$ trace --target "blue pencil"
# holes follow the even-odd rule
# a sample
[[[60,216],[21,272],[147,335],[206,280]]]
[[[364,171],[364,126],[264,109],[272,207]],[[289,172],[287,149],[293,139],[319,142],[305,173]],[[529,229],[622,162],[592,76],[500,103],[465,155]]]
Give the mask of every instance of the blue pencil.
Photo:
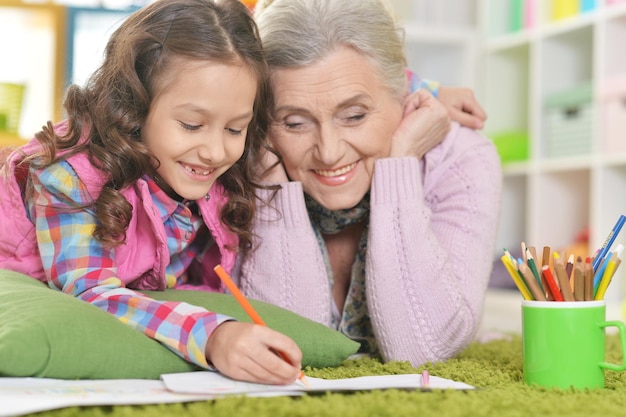
[[[598,269],[594,274],[594,295],[596,294],[605,270],[613,254],[612,252],[609,252],[605,258],[605,259],[598,268]]]
[[[592,267],[593,267],[594,272],[598,269],[604,258],[609,251],[615,239],[619,233],[623,225],[626,221],[626,216],[620,214],[620,216],[604,243],[596,257],[594,258]]]

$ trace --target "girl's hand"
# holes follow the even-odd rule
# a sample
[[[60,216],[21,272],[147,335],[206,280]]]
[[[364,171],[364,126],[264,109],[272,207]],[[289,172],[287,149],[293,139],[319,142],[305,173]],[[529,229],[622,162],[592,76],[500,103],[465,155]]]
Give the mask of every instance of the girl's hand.
[[[293,383],[299,375],[301,368],[302,353],[293,340],[282,334],[264,326],[234,321],[227,321],[218,326],[209,338],[205,352],[207,359],[219,372],[233,379],[251,382],[280,385]],[[285,360],[275,352],[281,352]]]
[[[390,157],[415,156],[419,159],[427,152],[442,141],[450,130],[450,117],[444,106],[425,89],[421,89],[408,96],[404,105],[403,119],[393,135],[390,153]]]
[[[485,112],[476,99],[472,90],[468,88],[446,87],[439,87],[438,99],[446,108],[452,120],[457,122],[464,126],[474,129],[482,129],[487,116]]]

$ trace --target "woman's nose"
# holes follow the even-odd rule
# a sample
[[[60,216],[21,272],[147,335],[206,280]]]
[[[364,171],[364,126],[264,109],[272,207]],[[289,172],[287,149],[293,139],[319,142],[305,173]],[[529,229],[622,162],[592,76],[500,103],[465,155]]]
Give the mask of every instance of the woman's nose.
[[[332,124],[328,124],[322,125],[319,131],[319,136],[317,146],[318,156],[321,162],[329,166],[331,166],[341,158],[341,144],[342,140],[341,135],[341,130]]]

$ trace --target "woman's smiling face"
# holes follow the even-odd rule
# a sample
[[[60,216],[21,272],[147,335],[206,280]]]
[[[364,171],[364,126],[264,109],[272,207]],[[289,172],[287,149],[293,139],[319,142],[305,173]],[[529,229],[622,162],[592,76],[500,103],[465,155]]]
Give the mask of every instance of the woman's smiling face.
[[[340,48],[317,63],[298,68],[277,69],[272,71],[271,79],[276,102],[275,121],[271,130],[271,141],[283,157],[285,168],[290,179],[302,182],[304,191],[326,208],[336,210],[354,207],[370,189],[375,160],[389,156],[392,135],[401,121],[403,108],[401,103],[382,82],[367,57],[349,48]]]

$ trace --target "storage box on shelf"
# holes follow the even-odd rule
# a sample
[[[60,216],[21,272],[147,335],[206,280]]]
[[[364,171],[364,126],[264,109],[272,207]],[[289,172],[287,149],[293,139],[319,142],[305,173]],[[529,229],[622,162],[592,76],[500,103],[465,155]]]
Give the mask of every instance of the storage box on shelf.
[[[626,56],[623,52],[623,43],[626,38],[626,2],[612,2],[600,0],[590,3],[577,1],[576,13],[555,9],[568,6],[553,0],[524,0],[524,14],[531,10],[534,15],[526,20],[531,23],[516,31],[509,22],[514,8],[519,6],[519,0],[482,0],[479,7],[483,13],[480,20],[484,36],[482,79],[478,96],[489,115],[485,129],[488,136],[494,137],[503,132],[526,131],[529,136],[529,161],[504,164],[505,178],[498,248],[517,245],[522,241],[537,245],[549,245],[555,248],[568,246],[582,229],[590,228],[589,247],[592,251],[601,246],[619,215],[626,214],[626,141],[624,137],[626,118],[626,90],[617,79],[626,74]],[[610,304],[624,299],[626,270],[620,270],[606,297]],[[615,244],[626,244],[626,231],[622,231]]]
[[[626,152],[626,72],[623,75],[609,78],[604,81],[600,95],[603,111],[602,126],[603,124],[603,149],[608,152]]]
[[[545,146],[545,157],[561,157],[573,155],[589,155],[591,151],[591,144],[593,133],[593,95],[591,83],[584,83],[583,85],[561,92],[551,94],[545,101],[546,117]]]

